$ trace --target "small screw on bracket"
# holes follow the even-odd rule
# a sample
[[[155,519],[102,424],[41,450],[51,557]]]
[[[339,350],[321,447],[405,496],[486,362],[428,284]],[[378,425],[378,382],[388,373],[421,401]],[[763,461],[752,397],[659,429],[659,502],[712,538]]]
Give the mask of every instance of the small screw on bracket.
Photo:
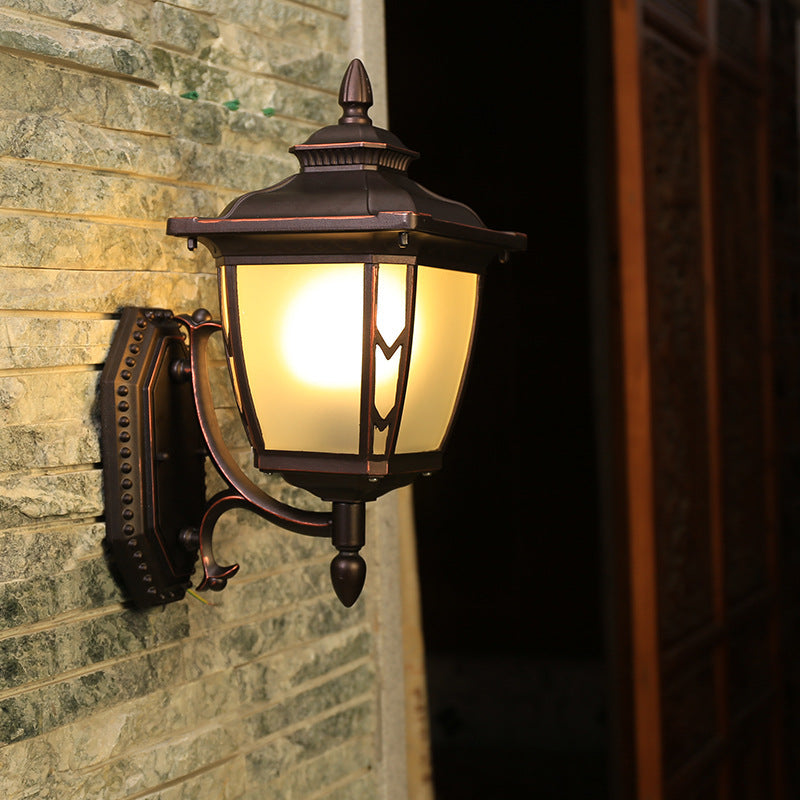
[[[182,547],[189,552],[194,552],[198,550],[200,542],[199,537],[199,528],[189,527],[188,528],[184,528],[179,532],[178,539]]]

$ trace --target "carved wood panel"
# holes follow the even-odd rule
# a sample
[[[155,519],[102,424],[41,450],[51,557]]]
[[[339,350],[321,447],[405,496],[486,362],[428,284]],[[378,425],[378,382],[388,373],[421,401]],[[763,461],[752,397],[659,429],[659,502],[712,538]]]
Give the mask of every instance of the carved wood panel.
[[[664,647],[712,620],[709,524],[708,447],[705,338],[697,78],[697,60],[656,36],[649,36],[645,42],[643,77],[643,130],[645,147],[647,260],[652,381],[654,456],[658,466],[655,476],[655,506],[659,569],[660,632]]]
[[[776,636],[774,494],[770,457],[772,413],[769,342],[764,301],[772,272],[767,238],[771,209],[766,181],[767,85],[764,78],[768,5],[754,0],[638,0],[613,0],[617,141],[622,381],[626,415],[623,423],[631,614],[633,748],[637,759],[635,798],[726,800],[776,800],[781,799],[778,750],[779,688]],[[800,320],[800,278],[780,303],[785,319]],[[800,405],[800,366],[783,384],[784,395]],[[800,413],[794,425],[800,442]],[[796,216],[785,225],[797,230]],[[796,171],[783,179],[797,182]]]
[[[749,720],[748,729],[744,736],[742,745],[734,750],[731,757],[732,771],[730,785],[730,800],[769,800],[779,796],[774,777],[774,743],[770,734],[764,735],[764,731],[769,729],[769,720],[763,716]]]
[[[673,775],[694,756],[710,744],[716,733],[715,682],[712,660],[707,653],[704,659],[696,661],[684,670],[665,680],[663,690],[663,757],[666,776]]]
[[[758,147],[756,128],[759,113],[758,96],[722,71],[718,77],[716,157],[716,262],[718,335],[720,343],[720,394],[726,594],[732,603],[763,586],[766,582],[764,453],[761,318],[759,301],[761,276],[759,244],[758,169]]]
[[[653,0],[650,5],[656,6],[660,6],[667,10],[676,10],[684,14],[693,21],[697,21],[699,9],[699,0]]]
[[[751,65],[756,63],[760,8],[761,3],[750,0],[726,0],[718,4],[718,33],[720,49],[738,61]]]

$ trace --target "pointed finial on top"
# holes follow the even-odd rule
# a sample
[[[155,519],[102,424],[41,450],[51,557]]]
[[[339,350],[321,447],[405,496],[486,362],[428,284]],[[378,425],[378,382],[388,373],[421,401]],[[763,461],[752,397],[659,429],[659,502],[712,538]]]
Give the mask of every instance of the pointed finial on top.
[[[353,59],[343,77],[339,95],[339,103],[343,110],[343,116],[338,120],[339,124],[356,124],[371,125],[372,121],[366,112],[373,103],[372,89],[369,78],[362,62],[358,59]]]

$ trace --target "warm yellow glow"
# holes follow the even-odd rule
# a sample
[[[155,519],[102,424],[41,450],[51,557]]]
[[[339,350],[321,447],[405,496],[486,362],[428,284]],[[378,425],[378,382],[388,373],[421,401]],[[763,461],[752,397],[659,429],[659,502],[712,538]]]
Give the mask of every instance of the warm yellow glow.
[[[236,268],[236,288],[242,350],[253,404],[261,426],[266,448],[315,452],[358,453],[360,410],[360,375],[352,384],[321,388],[318,381],[315,385],[300,377],[303,367],[288,362],[285,351],[285,329],[288,311],[304,296],[313,297],[312,287],[318,283],[329,287],[338,280],[355,288],[360,306],[351,312],[356,316],[355,326],[361,327],[364,313],[360,308],[364,267],[362,263],[345,264],[305,264],[241,265]],[[320,348],[325,348],[324,337],[336,334],[313,320],[309,320],[309,329],[315,332],[305,337],[310,348],[315,335]],[[356,348],[360,359],[361,339],[359,334]]]
[[[282,355],[293,375],[302,382],[322,389],[360,386],[362,367],[363,312],[363,270],[341,270],[315,277],[300,285],[285,312],[281,326],[282,340]]]
[[[383,338],[386,346],[390,348],[404,331],[406,314],[405,299],[407,266],[403,264],[381,264],[379,268],[376,310],[376,328]],[[381,348],[376,346],[375,351],[375,386],[374,401],[376,409],[382,417],[386,417],[395,404],[400,362],[402,351],[399,347],[389,360],[385,357]],[[376,452],[382,452],[377,445],[378,437],[376,437]]]
[[[359,448],[362,377],[364,264],[325,264],[240,265],[236,269],[235,291],[238,309],[238,324],[249,389],[268,449],[357,454]],[[417,271],[416,305],[407,392],[397,440],[397,453],[422,452],[439,449],[452,416],[470,350],[477,294],[477,275],[422,266]],[[404,331],[406,314],[406,264],[380,264],[378,271],[376,325],[389,348]],[[379,346],[374,350],[376,380],[374,402],[379,414],[385,418],[395,404],[401,349],[388,360]],[[381,452],[386,433],[375,433],[375,452]],[[233,309],[223,306],[223,321],[228,329],[228,316]]]
[[[242,411],[242,405],[238,379],[228,344],[228,340],[230,325],[228,306],[227,289],[225,271],[225,267],[218,267],[218,281],[220,296],[220,305],[223,333],[226,345],[227,359],[230,377],[236,403],[240,411]]]
[[[363,263],[331,264],[238,265],[236,287],[243,355],[253,401],[267,448],[324,452],[358,452],[362,371],[364,272]],[[378,326],[390,347],[405,326],[405,263],[379,266],[377,302]],[[380,414],[387,415],[394,404],[400,356],[398,351],[390,361],[376,348],[376,379],[375,400]]]
[[[478,275],[469,273],[419,266],[417,280],[415,320],[406,398],[396,448],[397,453],[425,452],[439,449],[454,412],[470,351],[477,299]],[[424,326],[424,335],[416,335]]]
[[[297,379],[314,387],[325,389],[360,387],[362,376],[363,308],[363,270],[354,270],[350,264],[340,268],[330,267],[322,274],[309,274],[308,279],[298,287],[285,312],[281,326],[282,336],[282,354],[288,367]],[[378,283],[377,326],[389,347],[403,330],[405,319],[405,265],[380,265]],[[395,359],[390,362],[391,368],[387,369],[386,359],[379,353],[376,363],[377,381],[381,388],[390,389],[393,397],[395,388],[387,384],[396,383],[397,367]]]

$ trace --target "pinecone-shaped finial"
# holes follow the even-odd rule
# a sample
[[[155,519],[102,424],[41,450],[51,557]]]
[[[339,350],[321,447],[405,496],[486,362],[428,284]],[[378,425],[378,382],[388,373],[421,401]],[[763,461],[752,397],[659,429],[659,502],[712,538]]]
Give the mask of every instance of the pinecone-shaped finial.
[[[356,124],[371,125],[372,121],[367,113],[373,102],[372,90],[369,78],[362,62],[358,59],[353,59],[343,77],[339,95],[339,104],[343,110],[343,114],[339,120],[339,124]]]

